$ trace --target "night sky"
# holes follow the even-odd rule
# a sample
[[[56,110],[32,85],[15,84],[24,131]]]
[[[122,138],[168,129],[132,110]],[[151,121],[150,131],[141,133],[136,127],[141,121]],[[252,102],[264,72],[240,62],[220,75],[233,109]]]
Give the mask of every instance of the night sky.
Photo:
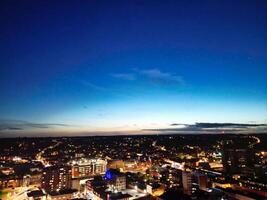
[[[216,123],[267,124],[267,0],[204,1],[192,0],[176,1],[55,1],[1,0],[0,5],[0,89],[1,93],[0,104],[0,136],[23,136],[68,135],[142,133],[157,130],[168,130],[174,126],[176,131],[182,125],[182,131],[186,127],[190,133],[201,129],[192,129],[192,124],[197,122]],[[253,125],[252,130],[259,131]]]

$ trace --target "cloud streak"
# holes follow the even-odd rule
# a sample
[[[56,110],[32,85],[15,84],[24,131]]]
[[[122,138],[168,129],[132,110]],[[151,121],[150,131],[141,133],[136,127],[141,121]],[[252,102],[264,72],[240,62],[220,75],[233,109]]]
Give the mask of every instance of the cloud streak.
[[[152,84],[161,86],[162,85],[179,85],[179,86],[184,84],[184,81],[182,77],[172,73],[168,72],[164,72],[156,68],[141,70],[137,68],[136,68],[130,73],[123,73],[125,72],[119,73],[113,73],[109,74],[109,76],[115,79],[121,80],[124,81],[143,81],[152,83]],[[78,80],[77,82],[83,86],[99,92],[108,92],[112,94],[119,95],[121,96],[122,92],[115,89],[117,88],[113,88],[109,86],[102,86],[94,83],[89,80],[84,79],[82,80]]]
[[[89,81],[85,80],[80,80],[79,82],[83,85],[92,89],[100,91],[104,91],[109,90],[107,88],[97,85]]]
[[[155,68],[153,69],[141,70],[137,70],[139,74],[140,74],[148,78],[154,82],[157,83],[174,83],[183,84],[184,81],[183,80],[181,76],[178,76],[174,74],[166,72],[162,72],[161,70]]]
[[[68,127],[70,126],[66,124],[56,123],[37,123],[20,120],[7,120],[1,119],[0,122],[0,131],[16,131],[23,130],[36,129],[34,128],[41,129],[48,129],[58,127]]]
[[[143,79],[148,80],[153,83],[156,84],[162,85],[169,84],[176,84],[180,85],[184,84],[184,81],[182,77],[172,73],[168,72],[164,72],[156,68],[147,69],[143,70],[137,68],[131,73],[115,73],[110,75],[114,78],[115,78],[123,80],[131,81]]]
[[[113,77],[119,79],[131,81],[136,80],[136,75],[131,73],[115,73],[110,75]]]
[[[267,124],[258,124],[252,123],[254,124],[248,123],[202,123],[188,124],[184,124],[174,123],[170,125],[172,126],[183,125],[189,126],[188,127],[205,128],[243,128],[256,127],[267,126]]]
[[[167,127],[168,128],[152,129],[143,129],[147,131],[151,131],[163,133],[196,133],[194,134],[203,133],[266,133],[267,129],[267,124],[249,124],[243,123],[245,124],[237,123],[203,123],[187,124],[174,123],[170,124],[171,128]]]

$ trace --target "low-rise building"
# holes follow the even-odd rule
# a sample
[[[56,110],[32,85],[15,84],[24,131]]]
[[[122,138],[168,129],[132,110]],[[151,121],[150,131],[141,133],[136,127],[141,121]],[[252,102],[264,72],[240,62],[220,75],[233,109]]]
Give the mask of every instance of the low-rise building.
[[[105,178],[111,191],[115,192],[119,192],[126,189],[126,178],[125,174],[122,173],[117,170],[116,170],[111,169],[106,172]]]
[[[162,185],[157,183],[151,183],[153,184],[148,184],[146,188],[147,193],[151,194],[153,196],[160,196],[164,193],[165,189],[166,188]]]
[[[74,189],[67,189],[65,190],[55,191],[48,193],[47,198],[47,200],[69,200],[73,198],[74,198],[75,194],[78,191]]]
[[[42,190],[33,190],[35,191],[28,192],[27,195],[27,199],[30,200],[46,200],[46,194],[44,194]]]

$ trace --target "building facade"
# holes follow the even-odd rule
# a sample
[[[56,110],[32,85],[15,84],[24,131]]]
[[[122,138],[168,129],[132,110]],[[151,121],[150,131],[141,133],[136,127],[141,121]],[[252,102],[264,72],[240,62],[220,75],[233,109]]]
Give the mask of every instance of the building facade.
[[[107,161],[106,160],[98,159],[81,159],[77,161],[73,161],[72,166],[72,178],[84,178],[91,177],[97,175],[105,174],[107,165]]]
[[[239,173],[245,169],[246,168],[251,167],[254,157],[253,156],[252,150],[248,148],[224,148],[223,155],[223,160],[222,158],[223,163],[224,171],[229,174]]]
[[[48,167],[44,169],[42,177],[42,188],[45,189],[46,192],[50,192],[57,191],[65,189],[70,189],[72,184],[71,179],[71,168],[68,166],[62,166],[60,167],[54,166],[50,167]]]
[[[183,171],[182,174],[182,181],[184,194],[191,195],[192,195],[192,176],[191,172],[187,171]]]

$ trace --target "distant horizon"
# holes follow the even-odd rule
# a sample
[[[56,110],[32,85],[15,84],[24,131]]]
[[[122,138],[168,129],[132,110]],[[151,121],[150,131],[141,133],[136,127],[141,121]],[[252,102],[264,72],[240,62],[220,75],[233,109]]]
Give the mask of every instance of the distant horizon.
[[[212,135],[216,136],[231,135],[264,135],[267,133],[189,133],[191,134],[185,133],[162,133],[160,134],[134,134],[130,135],[126,134],[116,135],[77,135],[63,136],[65,135],[56,136],[50,135],[52,136],[40,136],[42,135],[36,136],[23,136],[5,137],[0,137],[0,141],[2,139],[20,139],[27,138],[25,139],[43,138],[71,138],[96,137],[130,137],[155,136],[173,136],[177,135],[185,136],[204,135]]]
[[[193,124],[182,124],[174,123],[169,125],[169,127],[161,128],[155,128],[136,130],[129,130],[107,131],[109,130],[102,131],[100,130],[96,131],[92,131],[88,130],[82,131],[67,130],[63,131],[58,130],[42,131],[42,130],[47,124],[29,124],[28,126],[32,126],[35,127],[35,131],[31,130],[27,131],[27,124],[13,124],[12,128],[10,123],[3,126],[3,124],[0,124],[0,131],[1,133],[0,138],[5,138],[28,137],[72,137],[111,136],[125,136],[160,135],[164,135],[189,134],[187,135],[202,134],[206,135],[215,134],[267,134],[267,124],[245,123],[247,124],[237,123],[202,123],[198,122]],[[17,134],[19,131],[19,135]]]

